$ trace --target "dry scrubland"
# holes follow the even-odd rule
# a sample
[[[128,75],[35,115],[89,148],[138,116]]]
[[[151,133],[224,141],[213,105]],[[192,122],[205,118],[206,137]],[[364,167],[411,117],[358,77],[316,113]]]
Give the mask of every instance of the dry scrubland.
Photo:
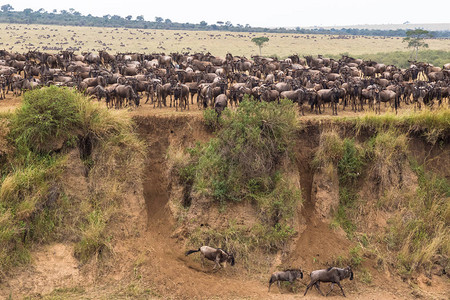
[[[162,52],[209,52],[219,56],[224,56],[228,52],[249,57],[258,53],[258,48],[250,41],[254,37],[265,35],[271,39],[263,48],[263,55],[276,55],[280,57],[286,57],[294,53],[302,54],[326,54],[335,55],[346,52],[355,55],[373,54],[380,52],[405,51],[406,49],[401,37],[387,37],[347,36],[343,37],[328,35],[279,34],[271,33],[239,33],[215,31],[174,31],[168,30],[84,27],[8,24],[0,24],[0,49],[5,49],[10,51],[25,52],[32,50],[54,52],[74,46],[79,51],[96,51],[104,49],[113,53],[118,52],[137,52],[141,53]],[[450,39],[434,40],[427,40],[430,50],[450,50]]]

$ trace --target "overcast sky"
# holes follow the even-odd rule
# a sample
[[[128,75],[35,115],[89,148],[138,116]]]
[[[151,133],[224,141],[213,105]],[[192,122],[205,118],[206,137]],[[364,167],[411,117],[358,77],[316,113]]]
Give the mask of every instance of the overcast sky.
[[[198,23],[205,20],[208,24],[214,24],[218,21],[230,21],[233,25],[240,24],[247,24],[257,27],[284,27],[335,26],[369,24],[400,24],[408,21],[412,23],[450,23],[450,0],[379,0],[375,1],[355,0],[320,0],[316,1],[286,0],[264,1],[232,0],[217,1],[213,0],[206,1],[194,0],[145,1],[129,0],[113,1],[115,0],[101,1],[84,0],[66,1],[45,0],[35,1],[12,0],[6,1],[0,0],[0,5],[9,4],[17,11],[21,11],[26,8],[36,10],[43,8],[50,13],[54,9],[68,11],[70,7],[85,15],[102,16],[107,14],[123,16],[132,15],[134,20],[137,15],[143,15],[145,20],[153,22],[156,16],[169,19],[176,22],[183,22]]]

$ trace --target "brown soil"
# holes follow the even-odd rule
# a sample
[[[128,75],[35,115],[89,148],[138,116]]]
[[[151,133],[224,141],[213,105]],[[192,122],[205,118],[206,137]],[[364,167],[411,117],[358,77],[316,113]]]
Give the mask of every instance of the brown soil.
[[[134,299],[163,298],[188,299],[279,299],[281,295],[276,286],[272,286],[271,293],[267,292],[268,273],[249,277],[238,267],[228,267],[215,273],[211,272],[211,265],[203,266],[192,256],[184,256],[185,247],[183,237],[174,232],[177,221],[172,214],[169,205],[171,185],[166,157],[169,146],[179,143],[186,145],[205,140],[212,135],[201,122],[201,113],[194,104],[189,112],[177,112],[170,108],[154,109],[152,105],[145,104],[138,109],[131,112],[138,126],[138,130],[149,145],[143,181],[143,195],[146,205],[146,211],[129,212],[136,214],[147,223],[143,232],[126,232],[126,221],[116,230],[122,232],[121,239],[114,242],[114,255],[103,264],[95,261],[86,266],[79,266],[73,255],[73,245],[53,244],[42,247],[33,252],[30,268],[18,270],[7,282],[0,284],[0,297],[8,297],[10,292],[13,299],[28,296],[40,297],[53,291],[53,295],[62,295],[70,299]],[[302,294],[309,279],[308,273],[313,270],[329,266],[337,256],[347,254],[354,244],[348,240],[342,231],[331,229],[330,224],[316,215],[311,197],[314,173],[309,164],[318,145],[319,135],[318,127],[310,122],[315,116],[309,114],[304,131],[298,137],[297,163],[304,202],[298,213],[297,235],[290,247],[289,254],[280,262],[284,265],[298,266],[305,270],[305,276],[296,286],[296,294],[283,288],[282,299],[294,299],[303,298]],[[399,278],[378,270],[374,259],[367,258],[363,266],[371,272],[373,280],[370,284],[363,284],[355,273],[356,281],[342,281],[348,299],[413,299],[419,297],[426,299],[448,299],[450,283],[448,277],[418,278],[417,288],[413,288]],[[0,112],[14,109],[21,101],[17,99],[0,100]],[[305,299],[325,299],[315,290],[311,290]],[[329,299],[342,299],[339,289],[335,288]],[[330,285],[322,284],[322,290],[327,291]],[[340,111],[340,116],[354,114]],[[416,151],[421,156],[424,146]],[[70,290],[72,286],[80,289]],[[65,288],[64,292],[56,290]]]

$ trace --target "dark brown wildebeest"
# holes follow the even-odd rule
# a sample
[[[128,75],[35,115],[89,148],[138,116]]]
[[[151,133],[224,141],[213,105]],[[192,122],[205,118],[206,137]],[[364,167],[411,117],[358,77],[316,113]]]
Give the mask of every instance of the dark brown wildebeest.
[[[0,77],[0,100],[2,99],[6,99],[6,92],[8,88],[8,77],[1,74]]]
[[[96,97],[98,101],[101,101],[102,98],[105,98],[106,104],[108,108],[109,106],[110,100],[110,96],[108,91],[103,87],[100,85],[95,86],[97,87],[89,87],[87,88],[85,93],[88,95]]]
[[[127,101],[127,105],[130,106],[133,104],[137,107],[139,106],[140,102],[140,96],[135,93],[131,85],[118,85],[114,90],[114,95],[116,98],[116,108],[120,108],[124,105],[123,100],[126,99]]]
[[[385,89],[386,90],[378,91],[380,92],[375,91],[375,113],[381,113],[380,108],[381,101],[385,103],[390,102],[390,106],[395,108],[397,114],[397,108],[398,104],[397,100],[398,98],[396,92],[391,90]]]
[[[164,106],[167,106],[166,101],[167,96],[170,96],[170,102],[172,102],[172,93],[173,95],[172,87],[171,83],[167,83],[163,85],[161,84],[157,84],[156,89],[157,101],[154,102],[154,109],[155,107],[155,103],[158,102],[157,107],[162,108],[162,104],[164,104]]]
[[[280,98],[284,98],[289,99],[298,104],[301,110],[303,116],[304,114],[304,110],[303,106],[305,98],[305,91],[302,89],[298,89],[294,91],[285,91],[281,92],[280,97]]]
[[[317,106],[319,110],[319,113],[321,113],[320,106],[325,104],[326,103],[331,103],[332,111],[332,115],[337,115],[337,105],[339,101],[339,89],[337,88],[333,88],[331,89],[322,89],[317,92],[318,96]]]
[[[279,103],[280,94],[278,90],[272,90],[268,87],[263,87],[259,90],[261,94],[260,99],[267,102],[271,102],[278,101]]]
[[[227,106],[228,99],[226,95],[224,94],[219,94],[215,99],[214,107],[215,111],[217,114],[217,118],[219,118],[222,112]]]
[[[303,278],[303,274],[301,270],[299,269],[286,269],[288,270],[280,271],[276,272],[272,274],[270,278],[269,283],[268,291],[270,292],[270,288],[273,283],[277,281],[278,289],[280,289],[281,285],[281,281],[287,281],[291,283],[293,283],[296,279],[300,278],[301,279]]]
[[[331,288],[327,295],[333,290],[334,284],[337,284],[340,288],[342,292],[344,297],[345,297],[344,291],[340,283],[340,281],[346,278],[350,277],[350,280],[353,280],[353,273],[351,268],[352,267],[348,266],[343,269],[341,268],[331,267],[327,269],[318,270],[312,271],[310,275],[312,281],[308,285],[304,295],[305,296],[308,290],[314,285],[321,295],[324,296],[320,288],[320,282],[331,282]]]
[[[189,88],[186,84],[177,83],[175,87],[173,88],[174,100],[174,105],[176,109],[177,111],[179,105],[180,109],[181,110],[186,109],[186,105],[188,110],[189,110]]]
[[[186,256],[196,252],[201,252],[203,256],[202,257],[215,262],[215,265],[213,269],[214,271],[216,268],[220,268],[222,267],[221,263],[227,262],[231,264],[231,266],[234,266],[235,262],[234,255],[231,253],[226,252],[226,251],[219,248],[215,248],[207,246],[203,246],[196,250],[190,250],[185,253]]]

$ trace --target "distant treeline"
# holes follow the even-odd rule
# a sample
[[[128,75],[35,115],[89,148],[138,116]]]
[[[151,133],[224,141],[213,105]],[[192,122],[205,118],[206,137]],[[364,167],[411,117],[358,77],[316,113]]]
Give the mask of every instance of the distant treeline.
[[[213,30],[239,32],[295,33],[300,34],[321,34],[344,35],[385,36],[406,37],[406,30],[402,29],[392,30],[368,29],[345,28],[339,29],[328,29],[318,28],[308,29],[297,27],[294,29],[290,29],[282,27],[276,28],[253,27],[248,24],[233,24],[229,21],[224,22],[219,21],[215,24],[209,24],[203,21],[198,24],[173,22],[169,19],[164,19],[160,17],[155,17],[155,21],[146,21],[143,16],[137,16],[135,19],[130,15],[125,18],[117,15],[105,15],[102,17],[98,17],[90,15],[85,16],[73,9],[49,12],[42,9],[35,11],[29,8],[19,11],[14,11],[11,5],[7,4],[1,6],[0,17],[0,23],[34,24],[51,25],[81,26],[104,27],[116,27],[129,28],[152,29],[181,30],[201,30],[208,31]],[[450,38],[450,31],[432,31],[434,38]]]

